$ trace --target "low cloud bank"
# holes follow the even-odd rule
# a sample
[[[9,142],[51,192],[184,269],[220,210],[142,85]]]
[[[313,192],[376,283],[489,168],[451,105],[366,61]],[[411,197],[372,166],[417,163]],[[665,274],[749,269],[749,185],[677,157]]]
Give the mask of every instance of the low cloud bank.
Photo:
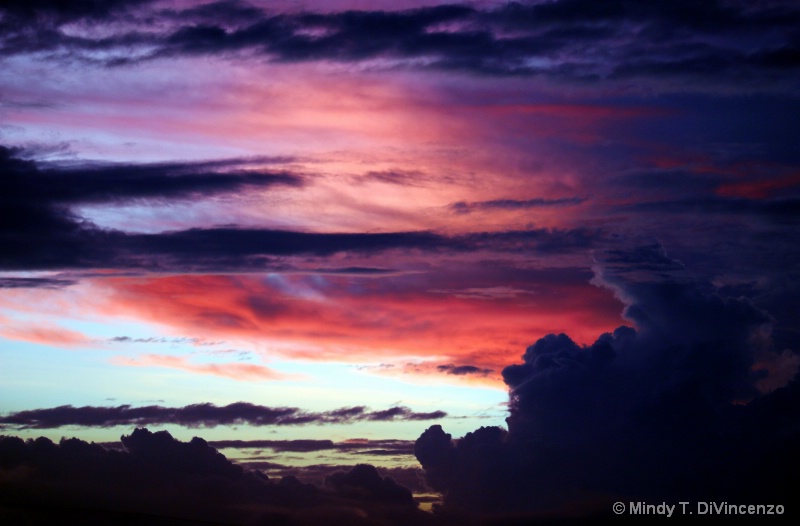
[[[362,525],[427,524],[431,517],[418,509],[409,490],[366,463],[328,476],[324,486],[306,485],[291,475],[274,481],[259,472],[246,470],[230,461],[200,437],[187,442],[178,441],[165,431],[153,432],[140,428],[121,438],[123,450],[109,449],[77,439],[63,439],[57,444],[45,438],[25,441],[16,437],[0,437],[0,519],[9,523],[42,524],[70,521],[110,524],[256,524],[349,524]]]

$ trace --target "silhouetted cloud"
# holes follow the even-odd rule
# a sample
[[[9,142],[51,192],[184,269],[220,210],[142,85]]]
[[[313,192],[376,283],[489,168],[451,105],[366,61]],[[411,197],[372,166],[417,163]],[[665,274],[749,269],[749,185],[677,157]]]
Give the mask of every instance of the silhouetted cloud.
[[[789,502],[798,478],[797,422],[800,415],[800,383],[796,380],[767,394],[759,391],[758,381],[771,373],[758,365],[763,358],[781,351],[773,347],[769,334],[772,318],[744,298],[726,298],[702,291],[700,285],[687,277],[681,264],[669,258],[657,244],[628,253],[614,252],[597,268],[596,284],[612,289],[626,305],[624,316],[635,325],[603,334],[592,345],[580,346],[565,334],[549,334],[526,349],[521,364],[507,366],[502,373],[510,395],[508,429],[481,428],[454,442],[439,425],[429,428],[416,442],[415,451],[431,486],[445,493],[445,506],[479,513],[524,512],[610,512],[611,502],[633,500],[666,501]],[[797,361],[787,363],[790,377],[797,374]]]
[[[202,439],[195,437],[189,442],[180,442],[165,431],[153,432],[137,428],[129,435],[121,437],[121,448],[108,449],[76,439],[62,439],[58,445],[45,438],[24,441],[15,437],[0,436],[0,501],[3,517],[25,524],[43,524],[66,520],[83,523],[128,523],[133,520],[150,524],[218,523],[231,524],[281,523],[298,524],[341,524],[342,519],[351,524],[393,524],[426,523],[429,519],[417,509],[409,490],[369,465],[361,465],[330,475],[326,487],[303,483],[291,475],[275,481],[257,471],[249,471],[233,463]]]
[[[405,420],[418,421],[439,419],[448,416],[446,412],[439,410],[431,412],[416,412],[406,407],[398,406],[383,410],[372,411],[363,406],[347,407],[324,412],[309,412],[293,407],[269,407],[243,402],[239,402],[220,407],[210,403],[195,404],[177,408],[154,406],[134,407],[127,405],[112,407],[97,407],[93,406],[75,407],[67,405],[53,408],[18,411],[0,417],[0,427],[10,427],[18,429],[49,429],[67,426],[96,427],[167,424],[174,424],[189,427],[213,427],[224,425],[278,426],[283,425],[350,423],[360,421],[396,421]]]
[[[413,506],[413,498],[410,490],[398,484],[390,477],[381,477],[376,468],[367,464],[358,464],[347,472],[338,472],[331,475],[326,479],[326,485],[347,496],[364,497],[371,500],[409,506]]]

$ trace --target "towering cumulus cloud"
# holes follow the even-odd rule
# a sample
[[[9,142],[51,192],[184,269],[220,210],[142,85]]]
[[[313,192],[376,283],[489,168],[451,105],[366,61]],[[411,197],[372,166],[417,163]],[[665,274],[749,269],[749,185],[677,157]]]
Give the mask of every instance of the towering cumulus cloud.
[[[596,284],[611,288],[627,305],[624,315],[636,328],[623,326],[601,336],[590,346],[579,346],[566,334],[549,334],[526,349],[521,363],[504,368],[503,377],[510,390],[508,429],[480,428],[455,443],[439,426],[430,427],[417,441],[415,451],[431,485],[445,494],[445,508],[487,513],[506,511],[582,513],[609,512],[614,501],[640,500],[758,502],[786,503],[797,486],[800,460],[796,447],[800,394],[797,380],[766,394],[756,389],[767,374],[792,374],[793,370],[768,373],[760,364],[776,354],[769,337],[770,316],[743,299],[723,298],[681,274],[682,268],[655,245],[631,253],[611,252],[596,271]]]

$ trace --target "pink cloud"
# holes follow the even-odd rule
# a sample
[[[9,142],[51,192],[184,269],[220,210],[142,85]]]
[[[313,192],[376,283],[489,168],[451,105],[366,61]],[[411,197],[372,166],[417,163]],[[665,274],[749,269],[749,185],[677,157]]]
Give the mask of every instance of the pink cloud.
[[[86,347],[95,347],[97,343],[92,341],[89,337],[79,332],[66,329],[44,322],[37,323],[36,325],[16,322],[12,323],[1,320],[5,326],[0,331],[0,336],[7,339],[23,341],[36,344],[65,348]]]
[[[116,358],[111,361],[116,365],[143,367],[155,367],[176,369],[198,374],[205,374],[238,380],[250,381],[273,380],[284,380],[290,377],[262,365],[239,363],[205,363],[201,364],[188,362],[184,357],[165,355],[147,354],[136,358]]]
[[[569,332],[579,341],[588,342],[599,332],[610,330],[621,324],[620,305],[609,292],[589,285],[565,285],[546,294],[503,294],[491,296],[428,291],[425,284],[342,277],[310,278],[306,276],[291,275],[278,277],[280,284],[252,276],[174,276],[157,278],[104,280],[110,292],[107,311],[162,325],[174,333],[210,339],[249,342],[255,348],[267,348],[288,358],[353,363],[406,360],[436,361],[473,365],[498,370],[522,353],[527,345],[549,332]],[[199,372],[209,372],[209,366],[196,366],[170,357],[172,365]]]

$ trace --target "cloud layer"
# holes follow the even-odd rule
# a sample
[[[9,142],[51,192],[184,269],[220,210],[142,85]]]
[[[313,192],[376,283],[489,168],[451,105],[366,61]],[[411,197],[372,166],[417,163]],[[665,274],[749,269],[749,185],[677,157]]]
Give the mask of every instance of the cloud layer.
[[[736,82],[743,87],[796,88],[796,82],[774,83],[800,66],[795,29],[800,21],[800,13],[793,2],[774,0],[757,4],[736,1],[684,2],[655,1],[646,3],[624,0],[605,2],[600,6],[588,0],[561,0],[554,2],[511,2],[481,9],[464,5],[442,5],[401,11],[357,10],[324,13],[296,12],[271,13],[261,7],[238,2],[219,2],[177,10],[162,8],[158,2],[115,2],[100,6],[82,2],[83,7],[67,8],[55,3],[10,2],[2,9],[0,55],[44,53],[102,61],[112,65],[177,56],[245,54],[279,62],[331,61],[344,63],[383,62],[387,68],[393,66],[467,72],[495,76],[542,76],[582,83],[637,79],[671,79],[690,84]],[[67,31],[67,25],[80,23],[109,24],[113,32]]]

